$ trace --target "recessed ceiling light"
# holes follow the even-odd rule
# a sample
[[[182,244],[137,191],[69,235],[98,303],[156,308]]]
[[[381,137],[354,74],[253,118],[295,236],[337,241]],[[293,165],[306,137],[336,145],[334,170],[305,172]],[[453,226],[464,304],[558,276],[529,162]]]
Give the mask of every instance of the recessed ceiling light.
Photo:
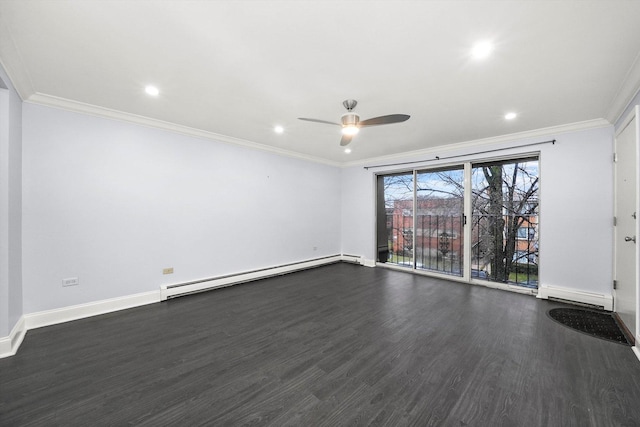
[[[475,44],[474,45],[471,52],[472,56],[477,59],[483,59],[489,56],[493,49],[493,44],[487,40],[483,40],[485,41],[480,41]]]
[[[150,85],[149,85],[145,87],[145,91],[148,95],[153,96],[158,96],[159,94],[159,90],[157,87]]]
[[[349,148],[345,148],[344,152],[348,154],[351,153],[352,150]]]
[[[516,118],[517,116],[518,115],[514,112],[510,112],[506,114],[505,114],[504,118],[507,120],[512,120]]]
[[[278,125],[274,127],[274,131],[279,134],[282,134],[284,132],[284,128],[283,127]]]

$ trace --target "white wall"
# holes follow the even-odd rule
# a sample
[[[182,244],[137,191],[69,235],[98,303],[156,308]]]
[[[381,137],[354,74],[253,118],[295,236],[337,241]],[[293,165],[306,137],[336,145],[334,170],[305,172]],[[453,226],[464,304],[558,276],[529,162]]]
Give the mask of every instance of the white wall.
[[[611,294],[613,273],[613,213],[614,209],[613,182],[613,126],[605,129],[558,136],[558,145],[544,148],[541,169],[541,190],[542,194],[541,209],[541,232],[540,259],[542,276],[540,284],[581,290],[594,293]]]
[[[613,126],[608,127],[512,141],[499,144],[478,146],[455,150],[426,152],[414,157],[395,158],[391,161],[371,161],[368,165],[411,161],[463,154],[556,139],[556,145],[548,144],[484,155],[484,157],[540,151],[541,205],[540,228],[540,284],[610,295],[612,285],[613,219]],[[375,259],[375,193],[374,174],[391,171],[392,167],[365,170],[362,165],[345,168],[342,172],[343,195],[342,200],[342,248],[345,253],[363,254],[370,259]],[[484,158],[478,155],[460,159],[460,161]],[[429,162],[428,166],[437,166],[439,162]]]
[[[22,114],[21,100],[3,69],[0,66],[0,337],[7,336],[16,324],[22,315],[22,264],[21,235],[21,201],[22,195],[21,184],[22,164],[21,160],[22,152],[21,120]]]
[[[24,314],[159,289],[159,285],[227,274],[339,253],[362,255],[371,260],[375,258],[375,202],[374,173],[358,165],[342,169],[130,124],[26,103],[23,107],[23,286]],[[557,144],[508,150],[501,154],[515,154],[537,150],[541,151],[541,284],[610,295],[612,266],[613,171],[612,167],[613,127],[601,128],[428,154],[422,153],[420,158],[460,154],[557,138]],[[63,288],[60,281],[68,277],[80,277],[80,286]],[[174,267],[174,275],[161,275],[163,267]],[[393,161],[416,160],[410,156]]]
[[[340,253],[340,170],[334,167],[116,121],[25,103],[23,107],[23,206],[24,313],[29,313],[160,289],[160,285],[228,274]],[[61,280],[78,276],[81,285],[62,288]],[[174,275],[161,275],[164,267],[174,267]]]
[[[375,220],[375,202],[376,192],[373,172],[367,172],[361,165],[342,169],[342,223],[342,253],[364,256],[368,260],[376,259]]]

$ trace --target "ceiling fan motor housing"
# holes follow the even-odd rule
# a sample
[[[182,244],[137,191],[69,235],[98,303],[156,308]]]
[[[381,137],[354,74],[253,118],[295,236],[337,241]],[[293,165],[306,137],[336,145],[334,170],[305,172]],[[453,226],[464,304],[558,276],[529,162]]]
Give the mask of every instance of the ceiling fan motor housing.
[[[357,125],[359,121],[359,117],[357,114],[353,113],[346,113],[342,115],[341,119],[343,126],[353,125]]]

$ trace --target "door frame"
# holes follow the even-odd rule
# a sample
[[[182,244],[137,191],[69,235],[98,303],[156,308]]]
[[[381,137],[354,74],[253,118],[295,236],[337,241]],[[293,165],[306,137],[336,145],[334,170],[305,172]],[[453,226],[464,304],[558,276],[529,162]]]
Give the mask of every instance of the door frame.
[[[635,212],[640,216],[640,106],[636,105],[635,107],[621,123],[614,136],[614,153],[617,152],[618,137],[630,124],[635,119],[635,171],[636,194],[635,195]],[[640,350],[638,346],[640,345],[640,251],[638,248],[639,242],[634,245],[635,251],[635,288],[636,292],[635,311],[635,329],[636,333],[635,340],[636,344],[632,349],[640,360]],[[613,280],[617,277],[617,233],[614,229],[613,238],[613,251],[614,255],[613,264]],[[617,209],[618,199],[617,170],[614,169],[614,215],[618,215]],[[640,240],[640,221],[636,219],[634,234]],[[616,289],[612,290],[614,298],[614,313],[617,307]],[[618,167],[614,165],[614,168]]]
[[[377,172],[373,174],[375,225],[374,229],[376,246],[376,266],[403,271],[410,271],[414,274],[483,286],[530,295],[536,295],[539,290],[517,285],[473,278],[471,272],[472,246],[472,220],[473,215],[472,196],[472,171],[475,164],[495,162],[515,162],[523,159],[536,158],[538,163],[538,176],[540,176],[540,167],[542,156],[541,151],[523,151],[525,152],[495,156],[480,157],[476,159],[449,162],[435,166],[421,165],[411,168]],[[380,216],[384,214],[384,210],[380,208],[380,201],[384,199],[379,190],[379,181],[381,177],[400,174],[412,174],[414,183],[413,200],[413,206],[417,206],[415,186],[418,172],[427,172],[437,170],[458,169],[462,166],[464,176],[464,207],[463,212],[467,221],[463,228],[464,245],[463,254],[463,272],[461,276],[445,274],[435,271],[419,269],[415,267],[416,259],[415,237],[412,252],[413,264],[410,270],[406,267],[390,263],[378,261],[378,254],[383,243],[379,238],[380,228]],[[413,225],[413,236],[416,236],[416,222],[414,217]],[[542,222],[542,214],[538,211],[538,225]],[[538,190],[540,195],[542,186],[539,185]],[[539,248],[541,240],[538,236]],[[416,211],[414,207],[414,216]]]

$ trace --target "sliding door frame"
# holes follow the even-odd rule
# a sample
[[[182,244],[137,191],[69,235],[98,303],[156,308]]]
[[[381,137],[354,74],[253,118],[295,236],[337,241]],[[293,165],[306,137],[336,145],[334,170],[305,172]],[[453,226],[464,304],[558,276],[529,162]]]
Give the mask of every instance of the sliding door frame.
[[[377,248],[375,266],[438,278],[472,284],[529,294],[536,294],[537,290],[508,283],[494,282],[487,280],[475,279],[471,277],[472,239],[472,220],[473,216],[472,195],[472,169],[475,164],[508,161],[537,157],[538,165],[538,176],[540,176],[540,168],[542,155],[540,151],[516,153],[500,156],[493,156],[435,165],[419,165],[410,169],[401,169],[377,172],[373,174],[375,189],[374,193],[378,195],[377,183],[380,176],[408,173],[413,173],[414,188],[413,193],[413,241],[412,254],[413,264],[411,268],[377,261]],[[463,276],[450,275],[416,268],[416,248],[415,241],[417,221],[415,219],[417,200],[416,181],[418,172],[444,170],[451,168],[460,168],[462,165],[464,172],[464,216],[465,220],[463,230],[464,238],[463,261]],[[542,205],[541,186],[537,189],[539,196],[538,229],[538,249],[542,247],[540,230]],[[374,240],[377,246],[378,238],[378,197],[375,197],[375,228],[376,234]]]

